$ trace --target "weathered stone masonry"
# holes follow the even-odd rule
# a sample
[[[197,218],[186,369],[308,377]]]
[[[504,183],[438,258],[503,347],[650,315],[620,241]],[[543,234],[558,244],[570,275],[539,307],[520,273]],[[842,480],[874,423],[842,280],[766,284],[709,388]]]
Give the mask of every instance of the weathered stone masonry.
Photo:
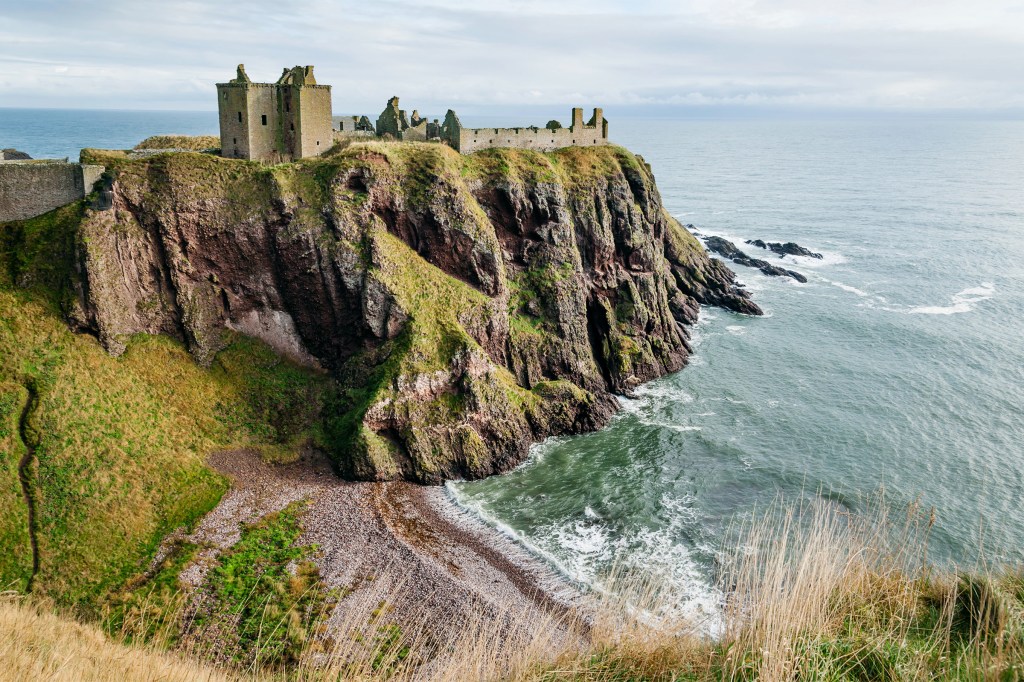
[[[590,146],[608,144],[608,122],[604,119],[602,109],[596,107],[589,122],[584,125],[582,108],[573,108],[570,128],[555,127],[553,123],[544,128],[531,127],[513,128],[484,128],[478,129],[464,128],[454,111],[449,110],[440,131],[440,138],[464,155],[483,149],[501,147],[512,147],[547,151],[570,146]]]
[[[0,162],[0,222],[29,219],[78,200],[90,193],[104,171],[102,166],[71,163],[64,161],[10,161]]]
[[[222,156],[272,162],[279,162],[320,155],[333,145],[331,90],[330,86],[317,84],[313,74],[313,66],[286,68],[276,83],[253,83],[245,73],[244,65],[238,65],[236,78],[226,83],[217,84]]]

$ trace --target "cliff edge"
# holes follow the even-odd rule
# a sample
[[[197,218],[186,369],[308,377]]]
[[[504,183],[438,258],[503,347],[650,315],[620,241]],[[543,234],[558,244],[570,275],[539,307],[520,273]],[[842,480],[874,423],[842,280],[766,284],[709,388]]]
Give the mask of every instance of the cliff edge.
[[[523,460],[531,443],[550,435],[584,432],[601,427],[616,410],[615,395],[683,366],[688,356],[687,331],[703,303],[753,315],[761,312],[733,282],[733,274],[664,210],[649,165],[619,147],[571,148],[547,154],[524,150],[490,150],[465,157],[441,145],[369,142],[349,146],[313,160],[275,166],[189,153],[163,154],[141,159],[86,149],[82,161],[107,166],[106,186],[84,217],[77,237],[79,269],[69,316],[76,328],[94,333],[111,353],[119,353],[132,333],[167,334],[182,339],[199,363],[209,363],[235,330],[260,338],[284,354],[329,373],[338,382],[335,397],[324,411],[330,451],[343,475],[368,480],[406,479],[434,484],[450,478],[474,478],[507,470]]]

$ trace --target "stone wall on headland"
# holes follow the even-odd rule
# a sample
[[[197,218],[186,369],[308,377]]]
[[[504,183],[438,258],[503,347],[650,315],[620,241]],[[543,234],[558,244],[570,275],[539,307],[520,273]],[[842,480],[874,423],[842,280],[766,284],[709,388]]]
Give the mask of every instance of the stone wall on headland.
[[[0,161],[0,222],[29,219],[81,199],[89,193],[104,171],[104,166],[66,162],[66,160],[33,160],[29,161]]]

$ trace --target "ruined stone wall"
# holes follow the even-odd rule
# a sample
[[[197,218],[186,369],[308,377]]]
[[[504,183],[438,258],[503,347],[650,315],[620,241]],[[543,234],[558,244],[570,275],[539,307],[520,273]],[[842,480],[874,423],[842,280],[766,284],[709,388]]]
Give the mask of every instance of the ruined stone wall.
[[[601,136],[600,131],[595,128],[585,129],[577,131],[567,128],[552,130],[544,128],[487,128],[485,129],[463,129],[460,134],[458,150],[462,153],[467,154],[483,149],[500,147],[534,149],[541,151],[549,151],[570,146],[590,146],[607,144],[607,139]]]
[[[327,151],[333,144],[331,87],[326,85],[307,85],[298,90],[300,98],[298,136],[297,143],[293,151],[295,158],[317,156]]]
[[[278,86],[271,84],[250,83],[246,86],[248,103],[249,158],[253,160],[276,162],[287,160],[286,155],[281,153],[285,143],[282,136],[282,122],[279,115]]]
[[[532,127],[506,128],[464,128],[459,124],[453,128],[449,126],[448,140],[450,144],[462,153],[467,154],[484,149],[497,147],[534,149],[540,151],[547,151],[572,146],[592,146],[608,144],[607,123],[603,118],[603,110],[595,109],[591,121],[584,125],[582,109],[577,108],[572,110],[572,123],[570,127],[553,129]]]
[[[348,116],[336,116],[332,117],[333,125],[333,136],[336,141],[355,138],[372,138],[376,136],[374,124],[366,116],[350,115]]]
[[[428,138],[428,127],[429,123],[425,118],[419,122],[419,125],[411,126],[403,131],[400,138],[404,141],[426,141]]]
[[[248,91],[245,84],[218,84],[217,88],[218,92],[219,114],[222,156],[233,158],[249,158],[250,152],[249,136],[248,97]]]
[[[334,130],[332,133],[333,142],[342,142],[348,140],[364,140],[375,139],[376,135],[374,131],[353,130],[343,130],[345,131]]]
[[[0,222],[28,219],[81,199],[90,192],[105,169],[101,166],[61,162],[33,161],[17,161],[13,162],[0,162]]]
[[[360,116],[338,116],[333,118],[333,122],[335,131],[344,133],[356,131],[356,127],[359,121]]]

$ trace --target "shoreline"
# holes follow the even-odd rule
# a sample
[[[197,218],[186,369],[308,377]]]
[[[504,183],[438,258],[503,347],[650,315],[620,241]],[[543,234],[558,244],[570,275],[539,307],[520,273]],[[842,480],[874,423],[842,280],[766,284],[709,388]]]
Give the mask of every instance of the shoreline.
[[[468,634],[491,633],[510,643],[544,630],[557,640],[582,643],[590,627],[584,594],[561,574],[500,531],[489,526],[455,503],[441,486],[427,487],[405,482],[366,483],[345,481],[335,474],[324,454],[307,450],[293,463],[281,465],[265,463],[253,449],[215,452],[208,460],[211,466],[232,480],[230,490],[190,533],[173,534],[164,541],[186,540],[204,547],[178,577],[190,596],[185,619],[203,608],[205,579],[221,552],[238,542],[242,527],[304,499],[301,543],[317,546],[312,558],[327,589],[340,596],[324,615],[318,638],[323,658],[354,656],[352,640],[371,642],[381,627],[396,627],[430,659]],[[182,642],[187,646],[209,647],[208,633],[190,633]]]

